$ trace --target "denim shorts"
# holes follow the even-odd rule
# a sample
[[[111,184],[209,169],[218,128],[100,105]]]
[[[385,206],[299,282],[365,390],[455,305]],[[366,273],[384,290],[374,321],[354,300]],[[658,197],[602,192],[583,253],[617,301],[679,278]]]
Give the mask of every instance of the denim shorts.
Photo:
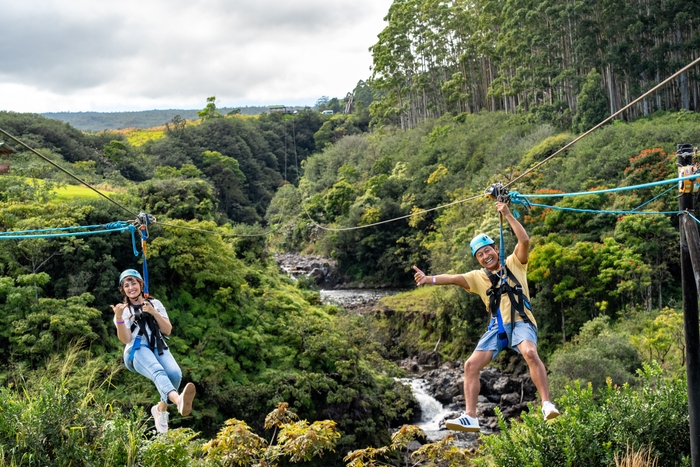
[[[510,344],[509,347],[519,353],[517,346],[525,340],[532,341],[536,346],[538,337],[538,329],[531,323],[526,323],[521,321],[517,321],[513,332],[511,336],[511,323],[504,324],[505,330],[509,337]],[[497,326],[493,326],[480,339],[475,350],[480,351],[493,351],[492,359],[496,358],[499,352],[497,343],[498,339],[497,337],[498,331]]]

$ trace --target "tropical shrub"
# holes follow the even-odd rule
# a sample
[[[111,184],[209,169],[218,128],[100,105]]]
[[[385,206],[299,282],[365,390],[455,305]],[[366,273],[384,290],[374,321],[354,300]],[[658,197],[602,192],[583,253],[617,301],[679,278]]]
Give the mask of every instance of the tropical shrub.
[[[628,445],[637,450],[650,447],[653,456],[663,459],[665,467],[688,465],[690,454],[690,440],[686,381],[682,378],[665,379],[658,365],[646,365],[638,372],[641,382],[636,390],[627,385],[619,387],[609,382],[596,398],[590,383],[586,389],[577,384],[567,388],[566,393],[557,402],[563,414],[553,422],[545,422],[536,409],[522,415],[522,421],[514,423],[509,427],[500,415],[501,434],[483,437],[482,456],[475,459],[474,464],[480,466],[509,466],[517,465],[540,466],[608,466],[614,463],[616,456],[625,454]]]

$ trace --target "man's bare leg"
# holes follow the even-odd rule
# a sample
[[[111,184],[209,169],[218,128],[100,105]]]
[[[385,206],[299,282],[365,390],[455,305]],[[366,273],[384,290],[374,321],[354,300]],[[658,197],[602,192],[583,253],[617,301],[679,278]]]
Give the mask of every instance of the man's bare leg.
[[[517,346],[519,351],[523,356],[529,368],[531,378],[537,389],[543,402],[550,400],[550,396],[548,384],[548,379],[545,367],[538,354],[536,344],[529,340],[525,340]]]
[[[548,384],[548,380],[545,367],[538,354],[536,344],[531,341],[526,340],[518,345],[518,349],[524,357],[529,368],[531,377],[539,393],[542,400],[542,410],[545,420],[551,420],[559,416],[559,412],[551,401]]]
[[[466,414],[472,417],[476,418],[476,409],[480,387],[480,372],[491,360],[493,355],[493,351],[484,351],[476,350],[465,363],[464,368],[464,387],[466,410]]]

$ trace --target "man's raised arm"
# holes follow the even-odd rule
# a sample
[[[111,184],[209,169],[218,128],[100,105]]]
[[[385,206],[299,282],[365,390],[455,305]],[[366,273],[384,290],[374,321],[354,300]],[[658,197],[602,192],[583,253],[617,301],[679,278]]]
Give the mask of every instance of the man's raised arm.
[[[514,253],[520,262],[525,265],[528,261],[529,251],[529,236],[522,225],[520,223],[513,215],[510,211],[506,203],[498,202],[497,201],[496,206],[498,212],[503,215],[510,225],[514,232],[518,240],[518,242],[514,250]]]

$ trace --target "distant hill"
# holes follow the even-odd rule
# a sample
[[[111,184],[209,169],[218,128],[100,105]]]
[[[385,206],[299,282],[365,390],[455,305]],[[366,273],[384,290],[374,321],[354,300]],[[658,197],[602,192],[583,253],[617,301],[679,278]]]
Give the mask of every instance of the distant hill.
[[[39,114],[47,118],[59,120],[68,123],[75,128],[85,131],[91,131],[114,130],[128,128],[150,128],[163,125],[178,115],[183,119],[190,120],[198,120],[197,109],[170,109],[166,110],[157,110],[122,112],[49,112]],[[241,115],[258,115],[265,112],[269,112],[269,108],[264,106],[240,107]],[[216,109],[223,114],[230,112],[234,108],[221,108]],[[301,109],[305,107],[289,107],[295,109]]]

